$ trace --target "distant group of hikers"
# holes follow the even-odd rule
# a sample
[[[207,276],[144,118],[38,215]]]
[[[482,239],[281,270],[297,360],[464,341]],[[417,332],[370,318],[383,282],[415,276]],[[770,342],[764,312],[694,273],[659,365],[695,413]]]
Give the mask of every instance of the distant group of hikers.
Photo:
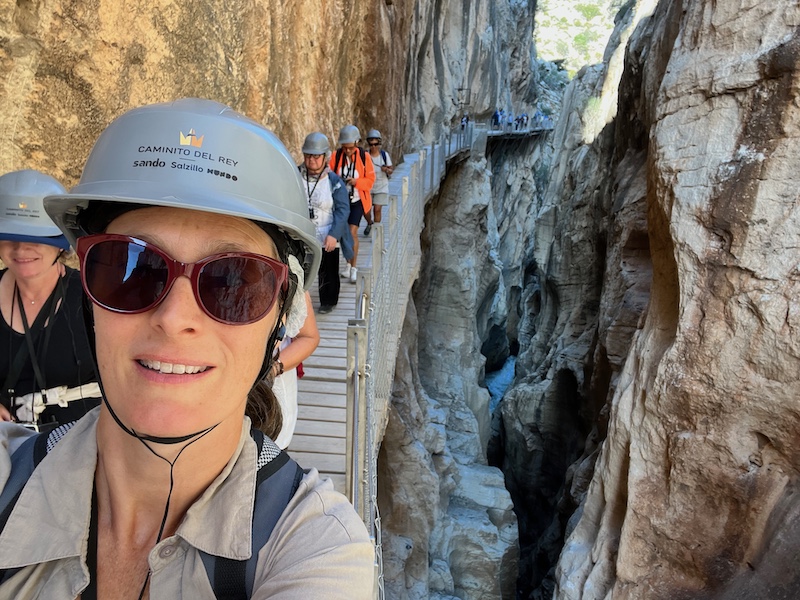
[[[525,112],[515,116],[512,111],[507,112],[502,108],[497,108],[492,116],[492,130],[500,129],[506,131],[523,131],[528,129],[530,122],[529,115]],[[537,109],[534,114],[533,119],[533,128],[540,128],[549,125],[549,118],[541,110]]]

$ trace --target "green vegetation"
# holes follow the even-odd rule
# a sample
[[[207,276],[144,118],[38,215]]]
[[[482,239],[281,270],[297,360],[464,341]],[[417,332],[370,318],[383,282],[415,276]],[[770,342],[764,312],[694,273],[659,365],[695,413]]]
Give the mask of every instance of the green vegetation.
[[[627,0],[539,0],[536,13],[535,38],[538,56],[545,60],[562,60],[571,77],[584,65],[597,63],[601,61],[609,35],[613,29],[615,15]]]
[[[601,12],[600,7],[596,4],[579,4],[574,7],[583,17],[585,21],[590,21],[594,18],[600,16]]]

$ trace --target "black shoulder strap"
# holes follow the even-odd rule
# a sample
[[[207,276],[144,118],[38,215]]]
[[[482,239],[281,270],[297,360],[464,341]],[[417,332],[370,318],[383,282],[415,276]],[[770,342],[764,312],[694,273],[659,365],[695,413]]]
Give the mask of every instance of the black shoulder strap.
[[[304,473],[297,463],[258,430],[252,429],[251,434],[258,447],[258,467],[252,527],[252,551],[250,559],[239,561],[200,552],[217,600],[247,600],[252,596],[259,550],[265,545],[282,513],[297,490]]]
[[[13,391],[23,367],[30,357],[37,371],[38,366],[35,360],[35,354],[32,350],[47,320],[52,318],[55,309],[55,305],[60,299],[64,289],[58,284],[42,307],[33,323],[29,327],[23,313],[22,317],[25,331],[25,343],[21,344],[8,371],[6,379],[2,386],[2,395],[7,395],[9,399],[15,395]],[[15,409],[10,406],[6,406],[13,414]],[[37,372],[37,377],[41,386],[41,378]],[[12,303],[18,298],[12,298]],[[20,300],[19,307],[23,306]],[[19,295],[18,289],[15,294]]]
[[[344,149],[340,148],[336,150],[334,166],[334,171],[338,176],[343,153],[343,150]]]
[[[359,151],[361,158],[362,164],[366,171],[366,152],[364,148],[360,147],[359,146]]]
[[[25,441],[11,456],[11,472],[6,484],[0,496],[0,532],[4,528],[18,500],[25,485],[38,464],[43,460],[46,455],[73,425],[74,421],[61,426],[54,430],[33,436]],[[0,584],[11,578],[19,569],[0,570]]]

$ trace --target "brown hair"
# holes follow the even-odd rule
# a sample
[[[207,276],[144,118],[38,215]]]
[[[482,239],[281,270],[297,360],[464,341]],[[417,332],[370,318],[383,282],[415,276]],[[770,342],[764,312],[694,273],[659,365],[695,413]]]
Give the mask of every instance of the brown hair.
[[[282,411],[279,403],[272,390],[272,380],[258,379],[248,394],[245,413],[251,420],[254,427],[260,430],[275,441],[283,426]]]

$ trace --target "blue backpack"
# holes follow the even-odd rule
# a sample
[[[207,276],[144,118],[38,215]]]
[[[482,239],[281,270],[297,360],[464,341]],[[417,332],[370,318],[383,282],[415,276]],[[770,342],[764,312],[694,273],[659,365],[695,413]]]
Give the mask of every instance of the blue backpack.
[[[241,561],[212,555],[199,551],[215,595],[218,600],[248,600],[252,594],[259,550],[265,545],[282,513],[297,490],[304,474],[303,469],[259,430],[251,429],[250,435],[258,446],[256,493],[252,529],[252,553],[250,559]],[[26,483],[36,467],[75,423],[73,422],[61,426],[55,430],[34,436],[25,441],[11,457],[12,469],[7,483],[0,496],[0,530],[4,528],[17,501]],[[20,569],[0,570],[0,585],[17,573]]]

